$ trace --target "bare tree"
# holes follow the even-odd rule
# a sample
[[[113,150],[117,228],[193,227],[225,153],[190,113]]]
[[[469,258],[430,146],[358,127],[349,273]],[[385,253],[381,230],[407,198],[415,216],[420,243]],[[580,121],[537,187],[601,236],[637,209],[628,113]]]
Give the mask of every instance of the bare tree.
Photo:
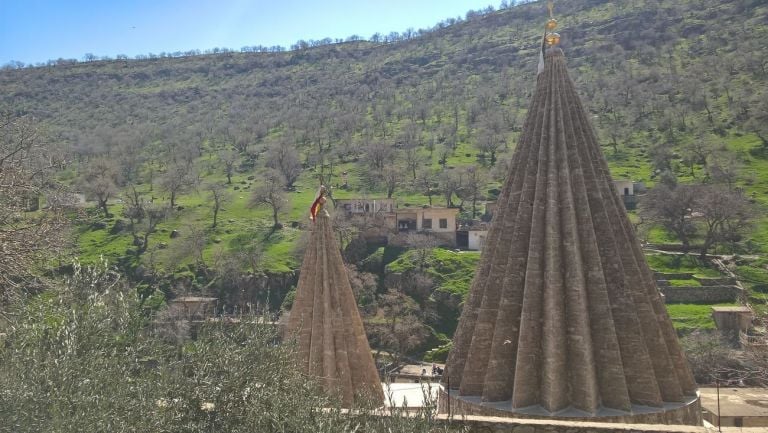
[[[709,178],[709,165],[710,157],[714,151],[715,147],[712,142],[704,137],[698,137],[684,144],[681,147],[682,160],[689,169],[691,176],[695,177],[695,166],[700,164],[703,168],[705,173],[705,178]]]
[[[191,164],[183,163],[176,163],[167,167],[165,172],[160,179],[160,185],[162,190],[169,194],[170,202],[170,207],[175,207],[178,196],[196,185],[199,180],[196,170]]]
[[[485,174],[479,167],[472,165],[464,168],[464,182],[463,186],[459,192],[459,196],[463,201],[465,200],[470,201],[472,208],[472,218],[475,219],[477,215],[477,205],[478,201],[483,199],[484,195],[483,192],[487,179]]]
[[[236,165],[239,159],[239,157],[237,153],[230,149],[226,149],[219,152],[219,159],[224,168],[227,179],[227,184],[232,184],[231,179],[234,173]]]
[[[430,234],[416,233],[408,233],[406,240],[406,245],[410,248],[420,271],[423,271],[426,266],[433,249],[439,245],[439,240]]]
[[[67,222],[58,206],[61,201],[55,199],[62,191],[60,186],[51,175],[63,164],[63,160],[45,148],[43,137],[31,117],[19,117],[6,113],[0,113],[0,301],[25,287],[24,283],[29,281],[36,275],[37,265],[43,259],[50,259],[65,248]],[[34,211],[43,193],[49,195],[48,208],[45,212]]]
[[[231,200],[231,195],[226,186],[216,183],[210,183],[205,186],[205,188],[208,192],[209,199],[212,206],[213,218],[211,228],[217,228],[218,216],[222,206]]]
[[[427,169],[423,169],[417,173],[417,177],[414,183],[417,190],[421,191],[421,193],[427,196],[428,200],[429,206],[432,206],[432,197],[436,192],[436,184],[433,173]]]
[[[439,184],[440,190],[445,200],[447,207],[454,207],[453,196],[458,196],[463,186],[462,174],[454,170],[444,170],[439,177]]]
[[[731,243],[739,240],[740,236],[753,220],[753,211],[748,201],[741,193],[733,191],[714,185],[707,185],[699,187],[694,203],[696,211],[702,215],[701,219],[704,223],[703,243],[700,256],[704,259],[711,248],[720,243]]]
[[[375,328],[375,338],[379,344],[379,349],[376,355],[376,359],[382,349],[387,349],[395,355],[396,362],[400,362],[405,355],[425,342],[429,335],[426,325],[419,319],[420,311],[415,301],[397,290],[390,290],[379,298],[379,305],[388,321],[387,325]]]
[[[112,159],[105,157],[98,157],[89,161],[84,170],[79,182],[84,192],[88,195],[96,199],[99,207],[103,211],[104,217],[108,218],[111,216],[108,209],[108,200],[119,192],[117,185],[119,177],[119,169],[117,163]]]
[[[697,230],[692,218],[692,214],[698,188],[690,185],[679,185],[673,188],[665,185],[658,185],[649,192],[640,204],[640,214],[646,219],[660,225],[673,234],[682,242],[683,251],[687,252],[690,248],[690,243]]]
[[[718,183],[725,183],[729,190],[733,190],[743,165],[738,156],[733,153],[726,150],[712,153],[709,158],[709,169],[712,181]]]
[[[302,169],[301,163],[299,159],[298,153],[295,147],[286,143],[276,143],[267,148],[266,162],[266,166],[275,170],[282,176],[285,188],[291,189],[300,176]]]
[[[417,172],[418,168],[423,164],[425,160],[420,153],[418,148],[414,146],[409,146],[404,149],[403,154],[406,170],[412,175],[412,180],[416,181]]]
[[[395,165],[393,164],[389,164],[385,166],[381,173],[381,179],[385,187],[387,194],[387,198],[391,198],[398,186],[402,181],[403,172]]]
[[[129,220],[131,233],[133,238],[133,244],[137,247],[136,252],[137,256],[142,254],[148,250],[150,236],[155,232],[157,225],[166,219],[170,213],[169,207],[148,202],[137,190],[135,186],[131,186],[126,194],[124,194],[124,201],[123,216]]]
[[[281,174],[274,170],[267,170],[263,176],[263,182],[256,187],[253,192],[250,199],[250,205],[255,207],[268,206],[271,210],[275,229],[279,229],[283,227],[279,222],[279,213],[288,206],[288,200],[283,189],[285,182]]]
[[[373,141],[366,146],[364,150],[364,157],[371,168],[377,171],[383,170],[385,164],[393,158],[394,151],[391,146],[381,141]]]
[[[490,131],[485,131],[477,138],[476,146],[484,158],[488,156],[491,167],[497,162],[497,154],[500,148],[502,148],[505,144],[503,137],[499,134],[494,133]]]

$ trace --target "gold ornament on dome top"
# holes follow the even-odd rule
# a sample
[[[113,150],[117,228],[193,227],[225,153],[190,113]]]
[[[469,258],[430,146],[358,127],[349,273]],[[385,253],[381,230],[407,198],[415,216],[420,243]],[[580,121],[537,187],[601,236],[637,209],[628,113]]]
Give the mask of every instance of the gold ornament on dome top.
[[[550,31],[554,30],[557,27],[558,23],[556,19],[552,18],[551,18],[547,21],[546,25],[546,29],[549,31]]]
[[[548,33],[545,39],[548,46],[552,46],[557,45],[560,41],[560,35],[557,33]]]

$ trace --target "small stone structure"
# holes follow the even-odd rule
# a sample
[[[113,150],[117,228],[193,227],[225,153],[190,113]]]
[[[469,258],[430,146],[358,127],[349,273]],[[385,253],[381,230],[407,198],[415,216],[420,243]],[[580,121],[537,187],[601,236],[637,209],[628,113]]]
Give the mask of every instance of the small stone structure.
[[[729,388],[721,387],[719,391],[715,388],[701,388],[701,399],[705,420],[715,426],[734,427],[768,427],[768,391],[764,388]]]
[[[169,303],[169,310],[174,317],[182,318],[188,320],[204,320],[214,315],[216,303],[219,298],[211,297],[182,296],[173,299]]]
[[[294,302],[285,329],[287,338],[295,336],[303,371],[307,374],[318,378],[328,393],[337,396],[344,407],[350,408],[357,397],[384,402],[381,384],[373,359],[360,315],[341,256],[328,213],[322,208],[317,215],[302,264]]]
[[[707,304],[735,302],[743,295],[743,290],[735,286],[661,286],[660,289],[665,298],[666,304],[683,303],[709,303]]]
[[[443,394],[441,412],[451,408],[457,414],[644,423],[701,425],[701,414],[697,389],[655,282],[620,196],[616,193],[606,162],[575,88],[568,75],[564,55],[558,47],[546,51],[544,66],[504,185],[496,204],[495,213],[480,261],[454,339],[443,379],[450,391]]]
[[[717,306],[712,308],[712,316],[718,330],[724,338],[735,344],[741,344],[741,336],[747,334],[752,324],[753,314],[752,310],[746,306]],[[768,402],[768,395],[766,399]]]

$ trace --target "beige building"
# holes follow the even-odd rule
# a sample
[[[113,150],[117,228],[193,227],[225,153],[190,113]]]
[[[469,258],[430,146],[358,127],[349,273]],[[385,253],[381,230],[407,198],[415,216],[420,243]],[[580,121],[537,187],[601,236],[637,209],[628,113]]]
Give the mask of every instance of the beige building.
[[[402,208],[395,211],[398,232],[411,231],[420,231],[436,233],[455,233],[457,228],[457,217],[459,210],[454,208],[423,207],[425,208]]]
[[[339,199],[335,200],[336,206],[337,209],[341,209],[349,215],[357,215],[375,213],[392,213],[396,208],[396,201],[392,198],[378,199],[356,198],[354,199]]]

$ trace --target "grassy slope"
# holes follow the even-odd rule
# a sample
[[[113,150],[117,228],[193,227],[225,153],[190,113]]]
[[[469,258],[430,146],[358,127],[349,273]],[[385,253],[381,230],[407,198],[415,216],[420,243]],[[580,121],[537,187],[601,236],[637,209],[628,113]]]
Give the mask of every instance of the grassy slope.
[[[505,73],[519,76],[533,67],[538,24],[524,16],[532,6],[526,6],[446,28],[415,40],[379,47],[366,43],[312,50],[306,53],[266,55],[231,55],[132,63],[106,62],[30,72],[36,81],[53,74],[63,83],[76,84],[85,76],[101,76],[108,87],[96,87],[83,102],[75,99],[76,92],[55,92],[45,95],[43,117],[55,113],[61,115],[61,122],[93,127],[119,119],[117,108],[107,107],[84,121],[71,108],[94,103],[100,98],[107,98],[113,90],[126,96],[139,95],[147,100],[146,110],[157,110],[160,117],[165,115],[158,100],[193,90],[202,94],[201,99],[244,89],[268,87],[275,77],[269,68],[245,68],[255,57],[290,60],[276,68],[285,86],[301,88],[307,77],[341,77],[351,86],[367,74],[377,73],[398,78],[394,100],[397,109],[407,108],[410,103],[406,98],[412,90],[428,96],[434,79],[441,74],[455,76],[448,84],[462,90],[462,99],[471,100],[489,77]],[[298,262],[291,252],[298,241],[317,181],[314,173],[306,169],[297,183],[297,192],[291,193],[291,208],[281,216],[284,222],[298,221],[298,229],[288,225],[280,233],[269,236],[269,211],[247,207],[248,191],[233,191],[233,200],[220,214],[220,227],[208,231],[209,242],[204,256],[211,259],[218,248],[237,250],[257,242],[265,252],[262,268],[278,272],[295,268]],[[563,5],[562,34],[575,36],[573,41],[564,40],[573,77],[584,94],[587,107],[596,111],[603,103],[589,92],[587,85],[621,73],[606,67],[601,47],[623,33],[632,33],[635,29],[615,27],[615,22],[628,23],[638,19],[648,5],[640,0],[620,5],[584,3],[577,6]],[[752,150],[758,146],[758,138],[731,128],[722,139],[742,160],[744,168],[739,184],[761,205],[768,204],[768,159]],[[605,152],[614,177],[640,180],[652,185],[654,181],[646,149],[658,136],[651,133],[653,128],[633,130],[615,153],[607,147]],[[78,244],[83,261],[93,261],[101,254],[117,260],[130,246],[130,237],[110,235],[107,230],[84,225],[78,229]],[[178,199],[185,209],[163,224],[151,242],[168,242],[170,250],[179,240],[169,240],[166,233],[192,225],[207,226],[211,217],[204,192],[193,192]],[[343,170],[349,171],[352,190],[334,192],[337,198],[383,194],[364,182],[365,167],[360,162],[336,165],[336,176]],[[457,150],[448,157],[447,166],[454,167],[477,162],[468,124],[462,120],[459,125]],[[694,60],[691,50],[705,43],[709,33],[690,40],[680,39],[672,44],[671,60],[681,69]],[[705,17],[722,4],[704,4],[693,5],[681,21],[672,21],[676,29],[696,24],[714,27]],[[501,107],[521,117],[525,114],[525,96],[533,82],[526,74],[512,97],[500,101]],[[768,245],[768,219],[761,219],[749,236],[758,252]],[[38,87],[36,82],[22,83],[9,74],[0,84],[11,91],[21,89],[28,94]],[[426,198],[417,191],[406,189],[397,192],[398,202],[416,205],[426,203]],[[711,102],[723,122],[731,120],[725,95]],[[637,54],[629,54],[629,60],[639,77],[655,66],[639,61]],[[11,101],[23,110],[41,111],[29,98],[17,97]],[[387,121],[393,135],[407,123],[405,118],[391,117]],[[734,86],[753,86],[757,79],[741,74],[734,78]],[[676,146],[694,139],[694,131],[678,130]],[[600,133],[608,128],[604,113],[595,114],[596,127]],[[674,167],[681,181],[693,180],[687,170],[675,162]],[[511,71],[491,66],[499,58],[510,59]],[[153,78],[145,80],[116,79],[120,74],[131,75],[147,74]],[[186,74],[154,74],[159,68],[178,68]],[[689,122],[702,121],[705,113],[700,110],[690,113]],[[210,63],[215,73],[187,73]],[[653,241],[670,239],[654,228],[649,236]],[[519,132],[511,131],[505,136],[511,150]],[[234,184],[241,185],[252,172],[243,172],[235,177]],[[224,180],[219,174],[203,173],[203,181]],[[228,107],[221,105],[209,109],[213,116],[221,115]],[[333,50],[354,53],[352,57],[344,58],[330,54]],[[434,170],[439,169],[436,151],[428,164]],[[425,125],[434,126],[439,122],[433,111]],[[718,23],[725,29],[737,16],[730,16]],[[283,134],[279,129],[270,132],[267,141]],[[434,196],[434,205],[444,205],[443,198]],[[439,103],[436,108],[448,114],[449,108]],[[461,119],[467,115],[467,106],[461,105]],[[498,186],[498,179],[488,184],[488,189]],[[181,103],[173,102],[169,107],[186,107]],[[95,80],[87,79],[88,86],[94,86]],[[766,29],[753,27],[753,31],[762,32]],[[157,254],[162,266],[163,254]],[[119,215],[119,205],[112,210]],[[228,65],[218,70],[215,65]],[[66,177],[74,179],[74,171]],[[514,98],[523,98],[515,105]]]

